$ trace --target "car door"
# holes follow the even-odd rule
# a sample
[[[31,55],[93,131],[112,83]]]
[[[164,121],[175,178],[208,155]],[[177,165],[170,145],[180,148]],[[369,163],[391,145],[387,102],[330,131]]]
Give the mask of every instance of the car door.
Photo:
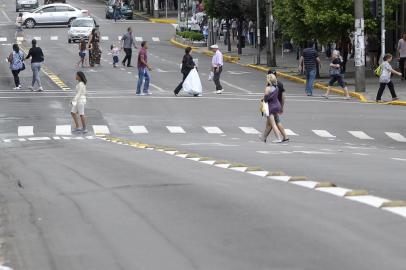
[[[39,9],[36,13],[35,19],[37,23],[42,24],[51,24],[54,22],[54,18],[55,8],[54,6],[47,6],[49,7],[45,7],[40,10]]]
[[[55,18],[55,22],[59,24],[67,23],[70,17],[69,16],[69,7],[63,6],[56,6]]]

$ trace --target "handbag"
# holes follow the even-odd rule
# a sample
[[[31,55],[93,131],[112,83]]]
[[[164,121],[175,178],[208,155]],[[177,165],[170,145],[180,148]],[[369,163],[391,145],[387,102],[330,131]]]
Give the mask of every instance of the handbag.
[[[263,100],[261,100],[260,103],[260,111],[262,115],[262,116],[267,117],[269,116],[269,108],[268,103]]]
[[[20,71],[22,71],[26,69],[26,68],[23,58],[21,58],[20,54],[19,57],[20,55],[20,59],[22,62],[22,68],[21,66]]]

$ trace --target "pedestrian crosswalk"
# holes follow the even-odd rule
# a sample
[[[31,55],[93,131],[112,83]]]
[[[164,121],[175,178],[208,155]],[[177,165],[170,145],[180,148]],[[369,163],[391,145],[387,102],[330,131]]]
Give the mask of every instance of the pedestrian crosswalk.
[[[38,41],[55,41],[64,40],[68,38],[66,37],[52,36],[27,36],[25,37],[16,37],[17,41],[19,42],[23,42],[24,40],[29,41],[33,39],[35,39]],[[134,38],[136,42],[149,41],[153,43],[157,43],[161,42],[161,41],[160,37],[151,37],[145,38],[147,37],[136,36]],[[121,40],[123,36],[108,36],[102,35],[101,37],[101,41],[117,40]],[[15,38],[13,37],[1,37],[0,35],[0,43],[14,42]]]
[[[150,134],[161,133],[178,134],[199,133],[216,136],[217,135],[225,136],[230,135],[236,136],[241,135],[258,135],[262,133],[262,129],[248,126],[226,127],[222,127],[207,125],[197,127],[173,125],[163,126],[158,127],[154,126],[148,127],[144,125],[132,125],[120,127],[114,125],[113,132],[111,131],[109,125],[90,125],[88,132],[98,135],[107,135],[113,133],[141,135]],[[381,141],[383,137],[393,142],[406,143],[406,138],[403,134],[396,132],[383,132],[379,134],[374,133],[372,136],[363,131],[357,130],[342,131],[337,133],[326,130],[301,130],[297,132],[291,129],[285,129],[287,136],[327,139],[326,141],[334,140],[347,139],[351,138],[359,143],[368,141],[373,142],[378,136]],[[72,136],[72,127],[69,123],[63,125],[57,125],[51,130],[47,132],[42,129],[27,125],[17,126],[14,134],[19,138],[26,138],[36,136],[41,136],[45,134],[52,134],[56,136]],[[0,128],[0,138],[4,137],[2,133]],[[4,132],[3,134],[10,135],[10,132]]]

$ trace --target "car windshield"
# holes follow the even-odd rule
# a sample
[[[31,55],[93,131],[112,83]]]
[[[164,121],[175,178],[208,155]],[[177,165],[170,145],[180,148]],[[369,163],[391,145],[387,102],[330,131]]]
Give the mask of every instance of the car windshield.
[[[94,27],[94,22],[91,20],[76,20],[72,23],[72,27]]]

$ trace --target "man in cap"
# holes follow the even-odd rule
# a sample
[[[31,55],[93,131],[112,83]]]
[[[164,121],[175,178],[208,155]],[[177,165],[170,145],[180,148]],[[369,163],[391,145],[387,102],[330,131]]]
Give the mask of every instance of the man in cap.
[[[223,55],[220,51],[218,45],[215,44],[210,47],[211,49],[214,53],[212,60],[212,62],[213,80],[216,86],[216,93],[220,95],[223,91],[223,89],[220,82],[220,78],[223,68]]]

